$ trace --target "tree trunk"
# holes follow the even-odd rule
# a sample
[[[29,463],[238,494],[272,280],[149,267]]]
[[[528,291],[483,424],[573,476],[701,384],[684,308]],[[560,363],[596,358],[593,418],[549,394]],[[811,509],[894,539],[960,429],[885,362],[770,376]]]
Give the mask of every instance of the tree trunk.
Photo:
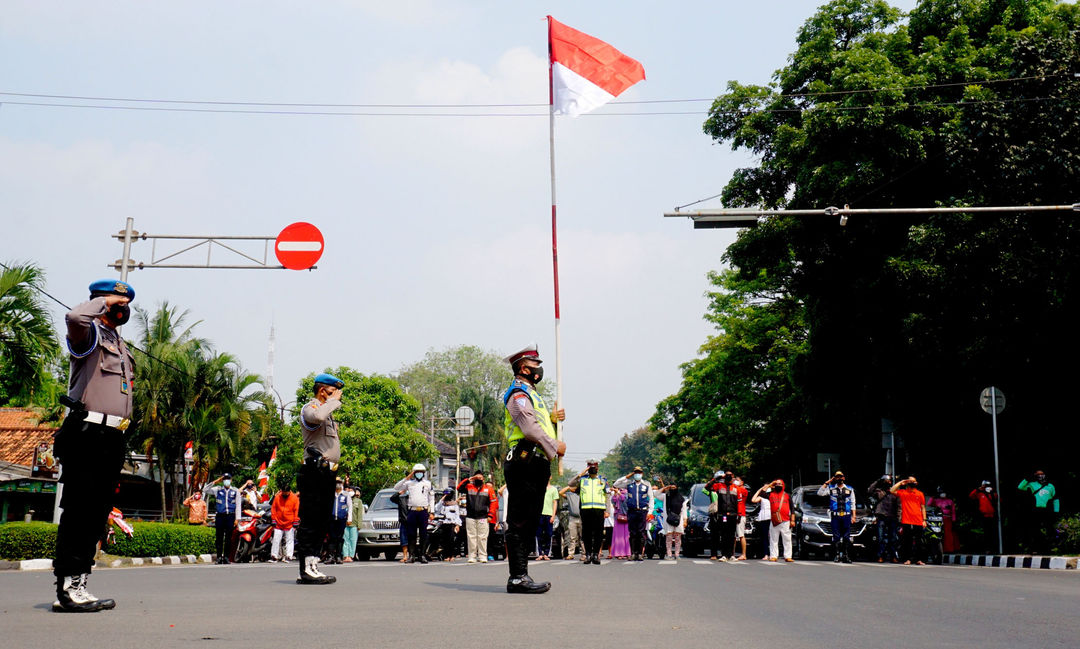
[[[167,519],[166,510],[167,499],[166,498],[165,475],[165,463],[160,456],[157,463],[160,483],[161,509],[161,521],[165,523]]]

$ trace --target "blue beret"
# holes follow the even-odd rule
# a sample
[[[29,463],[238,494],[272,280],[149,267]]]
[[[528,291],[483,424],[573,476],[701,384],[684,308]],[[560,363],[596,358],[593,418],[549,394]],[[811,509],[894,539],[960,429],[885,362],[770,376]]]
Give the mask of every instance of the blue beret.
[[[129,298],[130,302],[135,299],[135,291],[131,285],[122,281],[111,279],[101,279],[90,284],[89,289],[92,296],[109,295],[117,295]]]
[[[328,373],[320,373],[315,378],[314,383],[327,385],[338,389],[343,388],[344,382],[340,379]]]

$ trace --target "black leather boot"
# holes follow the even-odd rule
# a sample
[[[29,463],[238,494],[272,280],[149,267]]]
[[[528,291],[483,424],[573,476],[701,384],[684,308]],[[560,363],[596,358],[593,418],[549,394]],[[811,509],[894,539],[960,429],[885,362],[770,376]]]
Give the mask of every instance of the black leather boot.
[[[534,582],[530,576],[526,574],[519,577],[510,577],[507,583],[507,593],[533,594],[540,594],[548,592],[551,586],[550,582]]]

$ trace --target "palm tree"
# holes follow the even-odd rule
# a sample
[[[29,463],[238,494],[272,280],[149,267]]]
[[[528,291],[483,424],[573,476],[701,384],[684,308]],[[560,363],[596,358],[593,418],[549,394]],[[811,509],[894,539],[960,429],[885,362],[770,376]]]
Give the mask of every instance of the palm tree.
[[[15,400],[25,402],[33,401],[35,394],[48,383],[48,366],[60,356],[60,346],[49,314],[38,296],[44,282],[43,272],[38,266],[27,264],[2,265],[0,269],[0,402]]]

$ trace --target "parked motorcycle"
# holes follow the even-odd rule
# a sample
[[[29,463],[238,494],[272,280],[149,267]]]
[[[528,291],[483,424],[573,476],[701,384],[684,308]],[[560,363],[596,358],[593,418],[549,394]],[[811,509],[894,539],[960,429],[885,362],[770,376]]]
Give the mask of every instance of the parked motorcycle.
[[[252,517],[239,519],[235,524],[234,535],[236,539],[236,546],[233,562],[269,561],[274,527],[269,505],[262,503],[257,506],[257,515]]]
[[[941,511],[935,507],[927,508],[926,525],[923,539],[928,563],[936,565],[940,565],[943,561],[943,516]]]

